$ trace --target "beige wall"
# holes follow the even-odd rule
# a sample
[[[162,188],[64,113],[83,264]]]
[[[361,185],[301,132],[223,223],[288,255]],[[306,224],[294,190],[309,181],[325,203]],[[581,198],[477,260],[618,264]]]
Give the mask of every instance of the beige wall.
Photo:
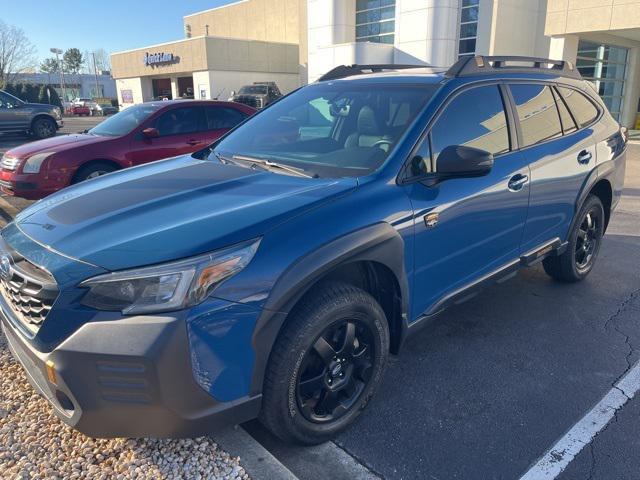
[[[492,55],[517,55],[546,57],[549,50],[549,39],[544,36],[545,20],[547,5],[546,0],[486,0],[480,2],[477,44],[476,50],[479,54]]]
[[[243,0],[233,4],[188,15],[183,18],[185,29],[193,37],[206,35],[208,24],[208,35],[239,39],[298,44],[300,48],[299,53],[299,64],[305,67],[307,63],[307,40],[306,15],[307,9],[306,0]]]
[[[636,0],[548,0],[545,35],[561,35],[569,33],[576,33],[636,28],[640,27],[640,1]]]
[[[115,79],[151,76],[169,76],[197,71],[222,70],[299,74],[299,48],[297,44],[276,43],[213,37],[199,37],[123,52],[115,53],[111,55],[112,75]],[[148,66],[143,63],[143,57],[146,52],[152,53],[161,52],[171,53],[180,58],[179,62],[152,66]]]
[[[114,79],[137,77],[151,75],[158,75],[207,70],[207,44],[205,38],[202,37],[156,45],[124,52],[118,52],[111,55],[112,75]],[[143,63],[143,57],[146,52],[153,53],[163,52],[170,53],[180,58],[179,63],[161,64],[154,66],[148,66]]]

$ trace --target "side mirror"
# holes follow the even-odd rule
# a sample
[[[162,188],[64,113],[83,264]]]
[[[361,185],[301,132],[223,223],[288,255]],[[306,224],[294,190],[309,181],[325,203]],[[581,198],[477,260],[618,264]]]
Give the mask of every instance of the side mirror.
[[[142,130],[142,133],[145,138],[150,139],[160,137],[159,132],[156,128],[150,127],[149,127]]]
[[[491,153],[477,148],[460,145],[451,145],[442,150],[438,156],[436,168],[437,174],[446,177],[462,177],[481,176],[489,173],[493,165],[494,159]]]

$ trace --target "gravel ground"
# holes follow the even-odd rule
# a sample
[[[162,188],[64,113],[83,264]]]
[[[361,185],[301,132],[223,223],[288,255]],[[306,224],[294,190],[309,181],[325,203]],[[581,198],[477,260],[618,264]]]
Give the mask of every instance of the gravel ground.
[[[7,480],[38,479],[119,479],[249,479],[248,475],[239,464],[239,459],[231,457],[208,438],[181,440],[135,439],[91,439],[70,428],[57,419],[48,403],[36,393],[28,382],[21,367],[12,357],[8,349],[4,335],[0,331],[0,479]]]

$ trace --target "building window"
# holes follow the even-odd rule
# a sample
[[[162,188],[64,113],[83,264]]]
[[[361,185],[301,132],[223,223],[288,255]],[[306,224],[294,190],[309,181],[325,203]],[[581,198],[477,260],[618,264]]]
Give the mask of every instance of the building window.
[[[395,0],[356,0],[356,41],[361,42],[370,42],[394,44],[395,20]]]
[[[466,57],[475,55],[476,48],[477,30],[478,24],[479,0],[461,0],[459,37],[458,46],[458,58]]]
[[[628,57],[628,48],[579,40],[577,59],[577,68],[585,79],[592,82],[614,118],[619,119],[622,109],[625,79]]]

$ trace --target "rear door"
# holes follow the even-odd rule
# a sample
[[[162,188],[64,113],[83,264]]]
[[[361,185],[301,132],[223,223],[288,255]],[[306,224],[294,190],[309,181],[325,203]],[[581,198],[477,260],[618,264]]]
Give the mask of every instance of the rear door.
[[[565,241],[575,212],[575,205],[582,186],[596,163],[595,142],[589,125],[597,119],[599,112],[593,103],[576,90],[562,87],[560,96],[554,85],[540,83],[515,83],[509,85],[515,108],[519,126],[518,132],[521,148],[529,163],[531,174],[531,186],[529,214],[525,228],[522,247],[524,252],[528,252],[556,239]],[[567,106],[567,99],[579,106],[582,120],[577,122]]]
[[[216,140],[231,129],[246,119],[248,115],[237,109],[225,106],[208,106],[204,107],[207,125],[205,134],[204,135],[208,144]]]
[[[156,117],[142,126],[132,141],[130,156],[134,165],[194,152],[204,147],[208,144],[207,140],[205,116],[203,107],[198,105],[172,108],[161,113]],[[140,132],[145,128],[150,127],[157,129],[159,136],[155,138],[147,138]]]
[[[414,214],[415,234],[413,315],[437,313],[443,301],[487,276],[508,269],[518,262],[522,235],[526,220],[529,197],[529,171],[526,160],[520,152],[513,149],[510,140],[513,133],[509,126],[501,88],[496,83],[469,88],[454,96],[446,105],[435,121],[428,136],[423,139],[412,158],[413,174],[419,179],[423,173],[437,172],[439,152],[452,145],[463,145],[489,151],[494,155],[494,166],[486,176],[448,179],[431,186],[420,181],[411,181],[404,187],[411,201]]]

